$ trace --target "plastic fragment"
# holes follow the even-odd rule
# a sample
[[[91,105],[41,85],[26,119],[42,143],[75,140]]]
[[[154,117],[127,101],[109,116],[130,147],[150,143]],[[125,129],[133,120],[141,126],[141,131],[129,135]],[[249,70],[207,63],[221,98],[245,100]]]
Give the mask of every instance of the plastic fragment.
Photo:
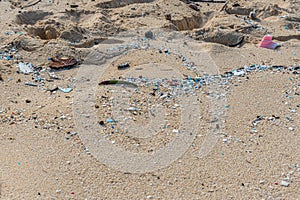
[[[133,107],[129,107],[128,110],[129,111],[137,111],[137,108]]]
[[[245,71],[240,70],[242,71],[240,71],[234,70],[233,73],[235,76],[244,76],[245,75]]]
[[[25,85],[30,86],[32,86],[37,87],[38,85],[39,84],[35,84],[30,82],[25,82]]]
[[[109,119],[106,120],[107,123],[113,123],[114,121],[114,120],[109,118]]]
[[[257,120],[256,118],[252,123],[253,126],[255,126],[261,121],[265,119],[263,116],[257,116]]]
[[[289,183],[288,182],[283,180],[282,182],[281,180],[281,185],[287,187],[289,186]]]
[[[259,47],[264,48],[271,49],[275,49],[281,46],[280,45],[280,44],[277,43],[272,41],[272,36],[270,35],[265,35],[259,45]]]
[[[69,84],[68,87],[69,88],[66,88],[58,87],[59,90],[65,93],[68,93],[72,91],[73,90],[70,86]]]
[[[33,67],[32,63],[26,63],[20,62],[17,67],[19,68],[21,72],[25,74],[29,74],[33,72]]]

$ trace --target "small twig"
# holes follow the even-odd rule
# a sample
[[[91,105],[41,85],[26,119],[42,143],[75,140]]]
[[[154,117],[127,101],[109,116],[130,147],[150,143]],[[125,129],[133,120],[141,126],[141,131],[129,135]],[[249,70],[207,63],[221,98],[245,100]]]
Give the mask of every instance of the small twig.
[[[253,28],[257,28],[257,26],[255,25],[248,25],[250,26],[245,26],[235,29],[235,31],[239,31],[244,29]]]
[[[37,0],[37,1],[27,5],[21,7],[24,8],[25,8],[33,6],[39,3],[40,1],[41,3],[41,0]]]
[[[234,44],[228,45],[230,47],[235,47],[241,45],[244,41],[244,35],[240,40],[239,42],[238,40],[238,42]]]
[[[226,3],[226,1],[218,0],[189,0],[193,2],[208,3]]]
[[[224,9],[226,9],[228,2],[227,0],[226,2],[220,10],[221,13]]]

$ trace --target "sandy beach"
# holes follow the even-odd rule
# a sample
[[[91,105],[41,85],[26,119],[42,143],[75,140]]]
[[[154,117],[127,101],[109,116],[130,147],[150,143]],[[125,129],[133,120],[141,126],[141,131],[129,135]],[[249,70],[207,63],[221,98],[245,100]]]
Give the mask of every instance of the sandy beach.
[[[183,0],[94,0],[90,1],[42,0],[1,0],[0,6],[0,199],[220,199],[300,199],[300,44],[300,0],[276,0],[269,2],[258,0],[195,1]],[[263,48],[269,44],[279,47],[275,48]]]

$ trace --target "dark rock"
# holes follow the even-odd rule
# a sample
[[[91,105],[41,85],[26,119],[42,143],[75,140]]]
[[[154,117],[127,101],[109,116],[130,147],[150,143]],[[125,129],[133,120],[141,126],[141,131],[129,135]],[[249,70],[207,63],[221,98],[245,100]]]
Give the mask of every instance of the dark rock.
[[[80,6],[76,4],[71,4],[70,7],[73,8],[78,8]]]
[[[166,14],[165,17],[166,20],[171,20],[172,19],[171,14]]]
[[[189,7],[194,10],[196,11],[200,11],[200,10],[197,5],[193,4],[189,4]]]
[[[154,35],[152,31],[150,30],[145,32],[145,37],[149,39],[153,39],[154,37]]]

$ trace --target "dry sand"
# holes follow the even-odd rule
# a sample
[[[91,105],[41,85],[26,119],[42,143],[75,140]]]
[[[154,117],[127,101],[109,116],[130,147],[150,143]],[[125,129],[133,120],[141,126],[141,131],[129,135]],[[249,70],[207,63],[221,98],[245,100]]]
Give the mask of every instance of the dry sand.
[[[202,87],[192,95],[185,95],[183,101],[170,95],[167,99],[160,98],[163,94],[170,93],[170,86],[165,86],[157,93],[152,82],[136,91],[125,87],[99,86],[99,82],[108,79],[125,79],[131,77],[164,78],[186,80],[190,77],[204,76],[204,72],[211,74],[226,72],[254,64],[265,65],[300,66],[300,2],[296,0],[275,0],[270,3],[257,0],[230,0],[225,3],[192,3],[176,0],[105,0],[85,1],[45,0],[37,1],[1,0],[0,5],[0,89],[0,199],[291,199],[299,199],[300,193],[300,111],[300,76],[287,70],[279,72],[274,70],[255,71],[239,77],[227,78],[228,85],[220,86],[214,84]],[[105,62],[95,56],[98,51],[119,45],[120,32],[136,31],[143,35],[146,30],[164,30],[165,37],[173,37],[172,33],[179,35],[178,45],[183,47],[177,55],[170,45],[155,39],[162,53],[157,49],[127,51],[123,54]],[[114,94],[121,94],[124,90],[133,95],[127,95],[129,105],[137,105],[140,110],[128,112],[129,124],[107,123],[106,119],[119,117],[112,104]],[[49,70],[49,58],[57,54],[73,56],[82,63],[69,69]],[[175,139],[182,139],[178,148],[161,155],[153,165],[152,158],[139,160],[139,155],[154,155]],[[269,33],[282,46],[275,50],[257,48],[261,38]],[[43,69],[38,74],[23,75],[16,66],[21,62],[30,62]],[[157,104],[168,114],[162,119],[150,114],[148,107]],[[186,56],[197,66],[198,71],[187,70],[179,54]],[[112,146],[120,147],[130,153],[116,155],[114,163]],[[58,86],[67,88],[69,84],[73,89],[69,94],[54,89]],[[117,65],[128,62],[130,69],[118,70]],[[226,95],[219,99],[214,98],[217,88]],[[128,134],[118,130],[121,125],[134,131]],[[221,122],[215,123],[213,119],[214,114],[218,114]],[[26,82],[37,83],[40,87],[27,86]],[[193,38],[192,44],[184,42],[185,38]],[[254,10],[256,19],[250,19],[249,15]],[[90,111],[85,118],[81,118],[85,110]],[[185,130],[193,130],[192,134],[182,134]],[[107,146],[101,146],[103,137],[107,142]],[[36,81],[37,77],[45,79],[44,83]],[[95,96],[94,100],[89,103],[88,96]],[[106,125],[92,124],[101,121]],[[60,78],[55,79],[49,72]],[[155,92],[151,98],[146,96]],[[169,52],[163,52],[170,46]],[[257,124],[252,122],[258,118]]]

